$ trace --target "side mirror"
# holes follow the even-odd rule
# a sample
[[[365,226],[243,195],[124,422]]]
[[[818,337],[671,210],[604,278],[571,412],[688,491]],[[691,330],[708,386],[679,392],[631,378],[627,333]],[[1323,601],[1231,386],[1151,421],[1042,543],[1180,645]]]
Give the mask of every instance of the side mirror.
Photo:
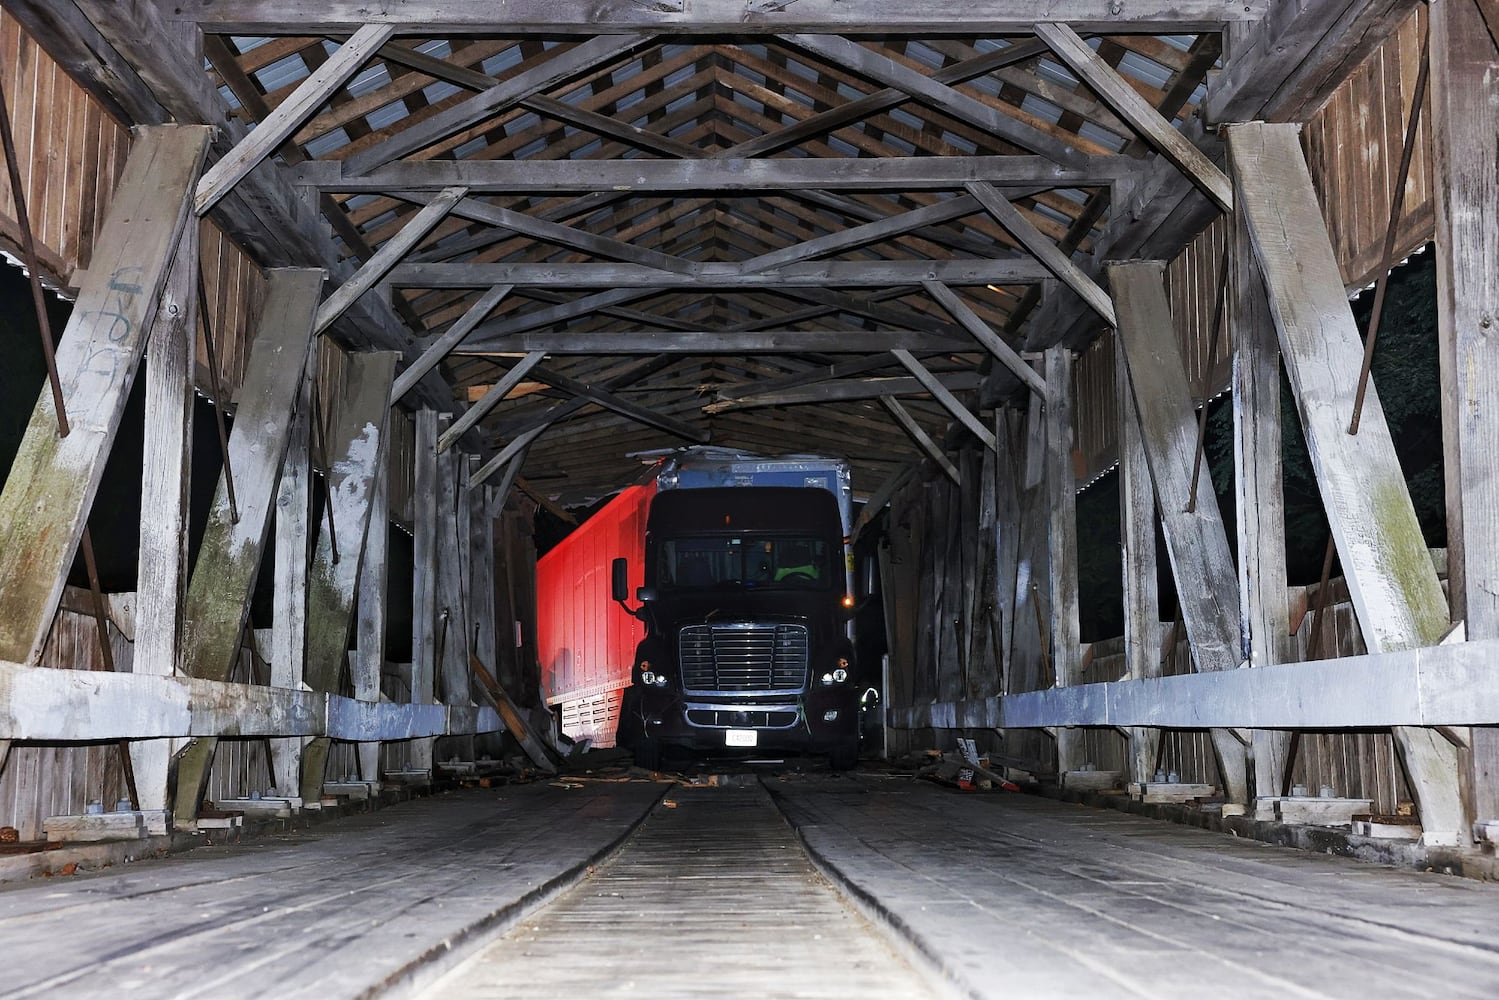
[[[611,587],[612,599],[617,602],[626,602],[629,597],[628,574],[628,560],[623,557],[613,559],[611,568],[612,572]]]

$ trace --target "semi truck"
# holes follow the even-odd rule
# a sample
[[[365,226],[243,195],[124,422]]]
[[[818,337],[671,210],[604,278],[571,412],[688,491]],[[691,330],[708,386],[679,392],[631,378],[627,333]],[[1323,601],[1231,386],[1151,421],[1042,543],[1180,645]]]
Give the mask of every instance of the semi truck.
[[[760,456],[724,449],[696,447],[664,457],[652,482],[626,492],[573,533],[557,567],[549,565],[557,550],[542,559],[538,571],[544,656],[551,622],[564,617],[595,623],[629,621],[631,628],[604,627],[606,634],[637,639],[627,653],[622,642],[598,641],[592,659],[610,661],[581,677],[578,653],[558,649],[551,657],[584,683],[571,685],[591,697],[607,687],[620,693],[613,739],[633,751],[637,764],[654,769],[676,751],[703,757],[770,757],[826,755],[836,769],[853,767],[859,755],[859,709],[850,626],[852,569],[847,540],[851,526],[852,501],[849,465],[840,459],[812,455]],[[609,562],[609,607],[599,607],[599,547],[586,568],[576,563],[591,533],[611,540],[617,553]],[[571,588],[587,605],[564,609],[547,597],[548,586]],[[568,706],[561,670],[544,671],[553,690],[548,699]],[[637,525],[644,512],[644,532],[634,533],[623,525]]]

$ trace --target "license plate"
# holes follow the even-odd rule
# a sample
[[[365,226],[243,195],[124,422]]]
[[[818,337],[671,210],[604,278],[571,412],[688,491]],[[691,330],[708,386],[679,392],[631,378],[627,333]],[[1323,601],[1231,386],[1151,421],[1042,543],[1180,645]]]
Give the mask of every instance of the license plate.
[[[758,732],[754,730],[742,730],[730,729],[725,731],[726,745],[733,747],[753,747],[758,745]]]

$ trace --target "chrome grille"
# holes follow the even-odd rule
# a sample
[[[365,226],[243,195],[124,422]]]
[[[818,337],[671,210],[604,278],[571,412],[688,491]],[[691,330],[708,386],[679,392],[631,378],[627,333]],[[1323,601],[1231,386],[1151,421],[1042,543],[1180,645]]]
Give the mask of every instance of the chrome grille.
[[[797,691],[805,686],[808,658],[808,639],[806,626],[790,624],[771,625],[761,624],[723,623],[687,626],[681,630],[679,652],[684,690],[690,693]]]

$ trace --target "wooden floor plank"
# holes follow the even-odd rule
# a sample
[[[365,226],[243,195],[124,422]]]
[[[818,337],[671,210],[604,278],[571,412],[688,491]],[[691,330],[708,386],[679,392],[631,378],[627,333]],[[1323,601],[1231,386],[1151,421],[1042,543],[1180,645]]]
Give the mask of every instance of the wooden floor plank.
[[[149,996],[353,996],[382,982],[428,951],[592,859],[629,830],[660,795],[659,784],[636,783],[560,790],[545,785],[478,791],[413,802],[315,829],[228,848],[203,848],[181,856],[57,882],[0,886],[0,932],[12,961],[0,996],[97,996],[127,988]]]
[[[1499,887],[1461,879],[1396,870],[1252,842],[1109,811],[1091,810],[1030,796],[962,796],[924,787],[864,782],[834,788],[803,782],[771,786],[811,849],[937,953],[954,976],[977,995],[996,995],[996,982],[1015,995],[1201,996],[1207,983],[1232,996],[1494,996],[1499,990],[1499,955],[1488,929],[1499,906]]]
[[[761,788],[749,787],[676,789],[609,865],[430,988],[428,998],[675,997],[923,997],[932,995],[930,984],[893,951],[888,940],[845,904],[812,867],[794,836]]]

